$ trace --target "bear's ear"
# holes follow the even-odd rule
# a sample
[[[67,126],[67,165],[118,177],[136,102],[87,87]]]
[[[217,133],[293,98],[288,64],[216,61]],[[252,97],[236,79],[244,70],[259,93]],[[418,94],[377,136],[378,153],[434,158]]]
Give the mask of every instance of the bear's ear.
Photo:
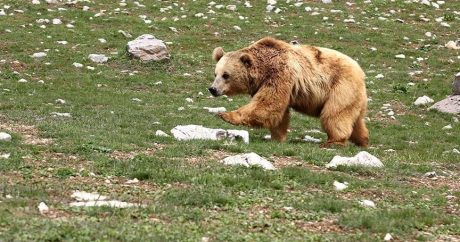
[[[212,54],[212,58],[217,62],[222,58],[225,53],[222,47],[219,47],[215,48]]]
[[[252,58],[249,54],[245,53],[240,56],[240,58],[241,62],[247,67],[251,67],[253,63],[253,59]]]

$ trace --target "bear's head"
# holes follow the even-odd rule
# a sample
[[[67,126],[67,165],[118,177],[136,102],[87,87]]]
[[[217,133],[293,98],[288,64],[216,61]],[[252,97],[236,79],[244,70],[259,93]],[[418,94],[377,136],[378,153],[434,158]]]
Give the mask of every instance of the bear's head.
[[[213,83],[209,89],[210,93],[214,96],[228,95],[229,96],[240,94],[248,93],[251,78],[250,75],[250,69],[254,63],[252,56],[243,50],[225,53],[221,46],[214,49],[212,56],[217,63],[215,70],[215,78]]]

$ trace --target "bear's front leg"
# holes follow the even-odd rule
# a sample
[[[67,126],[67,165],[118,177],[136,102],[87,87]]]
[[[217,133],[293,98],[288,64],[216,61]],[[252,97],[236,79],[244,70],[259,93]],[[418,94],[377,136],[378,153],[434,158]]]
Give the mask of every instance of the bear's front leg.
[[[280,142],[284,142],[287,138],[287,133],[289,125],[290,119],[289,108],[285,113],[281,121],[278,126],[270,128],[271,136],[272,139]]]
[[[218,113],[218,116],[225,121],[231,124],[236,125],[240,125],[242,124],[242,120],[241,113],[240,115],[237,111],[233,111],[231,112],[222,112]]]

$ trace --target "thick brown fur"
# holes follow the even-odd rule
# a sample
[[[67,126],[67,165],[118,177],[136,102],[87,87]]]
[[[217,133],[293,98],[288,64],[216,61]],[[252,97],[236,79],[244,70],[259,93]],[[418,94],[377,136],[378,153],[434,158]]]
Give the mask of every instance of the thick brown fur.
[[[232,124],[268,128],[271,132],[273,139],[280,141],[286,140],[289,123],[289,108],[304,114],[320,118],[322,126],[328,136],[328,140],[321,146],[326,147],[332,145],[345,145],[348,140],[362,147],[368,147],[369,135],[364,120],[367,109],[367,98],[364,80],[365,74],[357,63],[349,57],[339,52],[330,49],[304,45],[293,45],[271,38],[264,38],[245,48],[232,52],[226,53],[219,47],[213,52],[213,58],[218,62],[216,66],[216,78],[211,88],[215,89],[216,95],[231,95],[247,93],[253,97],[249,103],[234,111],[218,114],[222,119]]]

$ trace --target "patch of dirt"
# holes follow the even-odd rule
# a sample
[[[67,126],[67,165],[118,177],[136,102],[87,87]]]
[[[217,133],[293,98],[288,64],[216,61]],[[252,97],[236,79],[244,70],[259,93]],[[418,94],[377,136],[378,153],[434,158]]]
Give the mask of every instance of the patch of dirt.
[[[295,157],[283,156],[272,156],[269,158],[272,162],[273,160],[273,165],[277,168],[291,167],[295,166],[296,167],[302,167],[307,168],[313,171],[324,171],[327,169],[323,169],[325,168],[310,164],[300,159]]]
[[[411,185],[415,187],[420,187],[439,188],[446,187],[449,189],[447,190],[456,191],[460,191],[460,183],[457,178],[456,180],[454,177],[443,177],[439,176],[434,178],[422,177],[414,177],[408,178],[407,182]]]
[[[341,226],[337,223],[337,218],[324,218],[318,221],[295,221],[294,223],[297,227],[301,229],[309,232],[322,233],[342,233],[346,231],[346,229]]]
[[[1,116],[0,117],[0,130],[5,130],[16,133],[20,134],[23,140],[23,143],[29,145],[47,145],[51,144],[54,140],[47,138],[43,138],[39,137],[39,132],[37,128],[33,126],[25,125],[18,123],[14,123],[10,122],[5,118]]]
[[[129,152],[119,151],[116,150],[108,154],[109,157],[113,159],[122,160],[130,160],[139,155],[153,156],[156,152],[156,151],[164,149],[165,145],[155,143],[153,146],[144,150],[130,151]]]

